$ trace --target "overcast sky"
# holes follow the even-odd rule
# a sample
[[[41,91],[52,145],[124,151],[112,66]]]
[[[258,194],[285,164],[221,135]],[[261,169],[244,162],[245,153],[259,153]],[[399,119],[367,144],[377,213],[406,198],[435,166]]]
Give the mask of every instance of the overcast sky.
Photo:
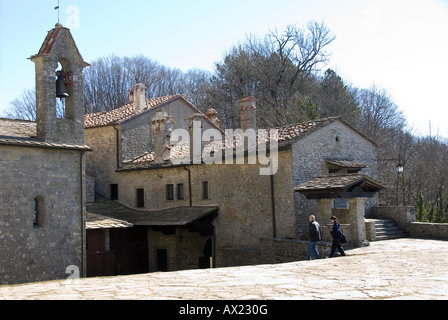
[[[410,125],[419,133],[426,134],[431,122],[432,132],[448,138],[448,100],[446,96],[448,83],[448,0],[311,0],[228,0],[224,1],[204,0],[129,0],[125,1],[97,0],[60,0],[60,22],[70,29],[84,60],[88,62],[113,54],[120,56],[130,56],[142,54],[167,66],[179,68],[185,71],[196,67],[213,71],[214,63],[221,60],[227,50],[251,34],[263,36],[271,29],[282,29],[289,24],[304,26],[311,20],[323,21],[336,37],[330,48],[332,54],[328,67],[332,68],[346,81],[358,87],[367,88],[374,84],[387,90],[405,115]],[[57,0],[0,0],[0,115],[11,101],[20,96],[25,89],[31,89],[35,87],[34,64],[26,58],[37,53],[48,31],[54,27],[58,19]]]

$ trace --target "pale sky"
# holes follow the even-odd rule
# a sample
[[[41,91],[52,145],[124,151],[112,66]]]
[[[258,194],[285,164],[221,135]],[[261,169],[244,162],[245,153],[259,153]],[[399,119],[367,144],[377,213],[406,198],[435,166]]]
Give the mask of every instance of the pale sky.
[[[431,122],[432,132],[448,138],[448,100],[445,96],[448,86],[448,0],[274,0],[228,0],[224,1],[204,0],[129,0],[125,1],[97,0],[60,0],[60,22],[70,29],[84,60],[88,62],[114,54],[120,56],[131,56],[142,54],[157,61],[166,66],[179,68],[185,71],[195,68],[213,70],[215,62],[221,61],[226,51],[250,34],[262,36],[274,28],[281,30],[290,23],[305,26],[310,20],[323,21],[336,37],[330,48],[332,55],[327,66],[335,70],[345,81],[363,89],[375,84],[387,90],[395,102],[404,113],[411,127],[416,129],[418,133],[426,134]],[[8,106],[9,102],[20,96],[25,89],[31,89],[35,87],[34,64],[26,58],[37,53],[47,33],[57,23],[58,15],[55,9],[58,0],[0,0],[0,115]]]

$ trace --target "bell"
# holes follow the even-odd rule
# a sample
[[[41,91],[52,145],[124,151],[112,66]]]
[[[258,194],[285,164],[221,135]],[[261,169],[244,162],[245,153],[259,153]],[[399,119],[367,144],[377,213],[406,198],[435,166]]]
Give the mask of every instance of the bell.
[[[65,82],[62,71],[57,71],[56,74],[57,78],[56,83],[56,97],[60,98],[60,99],[64,98],[69,97],[65,84]]]

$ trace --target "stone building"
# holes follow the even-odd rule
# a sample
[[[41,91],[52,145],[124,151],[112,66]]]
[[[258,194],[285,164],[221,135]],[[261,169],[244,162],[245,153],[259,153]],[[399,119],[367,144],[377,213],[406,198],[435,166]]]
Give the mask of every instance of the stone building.
[[[375,144],[339,118],[329,118],[278,128],[278,170],[272,175],[260,175],[260,169],[267,166],[259,161],[251,162],[249,151],[241,138],[234,140],[235,145],[242,144],[245,151],[242,164],[235,158],[231,165],[226,162],[207,164],[203,160],[195,161],[192,143],[168,143],[170,134],[180,128],[187,130],[190,137],[194,136],[194,123],[199,120],[198,128],[202,128],[199,138],[214,122],[205,115],[196,113],[186,117],[191,107],[182,97],[176,97],[181,103],[170,105],[155,101],[171,101],[174,96],[146,100],[146,105],[154,103],[146,112],[148,116],[144,122],[139,117],[140,111],[130,112],[123,122],[111,122],[105,126],[90,126],[104,118],[104,114],[86,115],[86,142],[94,151],[87,156],[87,167],[96,177],[97,202],[87,207],[88,212],[114,219],[122,219],[134,226],[130,228],[105,228],[99,237],[102,242],[109,243],[108,250],[101,243],[98,254],[114,251],[117,256],[123,251],[115,239],[118,233],[130,235],[138,229],[140,239],[127,247],[140,245],[143,258],[140,271],[174,270],[215,266],[215,267],[294,260],[297,256],[280,256],[293,241],[296,247],[306,237],[309,214],[314,214],[319,218],[326,219],[325,214],[342,206],[347,210],[345,224],[357,214],[352,206],[353,217],[349,214],[351,202],[340,198],[335,205],[334,200],[315,201],[293,188],[321,176],[351,177],[355,175],[373,181],[377,173]],[[256,129],[256,100],[249,97],[240,101],[242,130]],[[133,138],[144,142],[143,148],[132,154],[127,152],[123,123],[130,128],[141,124],[140,129],[133,131]],[[377,200],[375,193],[383,187],[378,181],[376,192],[363,194],[362,213],[368,213]],[[202,155],[224,149],[223,143],[218,139],[213,142],[202,141],[200,148]],[[353,244],[358,246],[360,242],[357,229],[352,233]],[[187,162],[175,161],[186,155]],[[182,113],[177,119],[170,115]],[[216,117],[216,112],[206,112]],[[232,149],[232,158],[236,149]]]
[[[0,119],[0,284],[7,284],[66,278],[71,275],[80,276],[85,275],[85,163],[84,154],[90,149],[84,145],[83,99],[84,101],[82,69],[89,65],[84,62],[68,29],[58,23],[48,34],[38,53],[30,58],[35,64],[36,76],[36,122],[18,120]],[[64,90],[61,101],[65,106],[64,118],[56,117],[56,79],[57,71],[64,80],[59,88]]]
[[[96,276],[290,261],[299,259],[306,239],[308,216],[313,213],[324,224],[333,212],[339,213],[353,246],[358,246],[365,238],[364,216],[368,216],[377,201],[376,193],[385,186],[377,181],[376,144],[339,118],[328,118],[266,130],[256,128],[256,99],[249,97],[240,100],[241,130],[228,132],[220,128],[217,111],[210,109],[204,114],[180,95],[175,95],[146,99],[144,84],[137,84],[128,91],[129,102],[111,111],[83,115],[83,70],[88,64],[84,62],[68,29],[58,24],[48,34],[38,53],[30,58],[36,65],[36,122],[0,119],[0,264],[0,284],[65,278],[69,276]],[[63,117],[57,117],[56,102],[64,106]]]

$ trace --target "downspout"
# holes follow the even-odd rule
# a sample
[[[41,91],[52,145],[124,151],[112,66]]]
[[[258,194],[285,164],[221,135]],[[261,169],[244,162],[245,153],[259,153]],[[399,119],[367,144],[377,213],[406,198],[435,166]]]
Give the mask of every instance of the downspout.
[[[212,263],[211,268],[216,268],[216,236],[216,232],[215,227],[212,222],[213,233],[212,244]]]
[[[274,182],[274,175],[271,174],[270,177],[270,183],[271,201],[271,205],[272,219],[273,237],[274,238],[276,238],[276,220],[275,201]]]
[[[187,172],[188,170],[188,178],[189,194],[189,205],[191,208],[192,204],[192,196],[191,179],[191,171],[187,168],[185,166],[183,167]]]
[[[116,127],[116,125],[113,125],[114,130],[115,128],[116,134],[116,169],[118,170],[120,168],[120,164],[119,149],[119,131]]]
[[[85,170],[84,169],[84,153],[85,152],[81,151],[80,156],[80,189],[81,193],[80,200],[81,222],[81,264],[80,277],[86,277],[85,268],[85,251],[86,241],[85,232],[86,224],[85,219],[86,221],[85,202],[85,198],[84,194],[85,190],[84,184],[85,186],[84,174]]]

